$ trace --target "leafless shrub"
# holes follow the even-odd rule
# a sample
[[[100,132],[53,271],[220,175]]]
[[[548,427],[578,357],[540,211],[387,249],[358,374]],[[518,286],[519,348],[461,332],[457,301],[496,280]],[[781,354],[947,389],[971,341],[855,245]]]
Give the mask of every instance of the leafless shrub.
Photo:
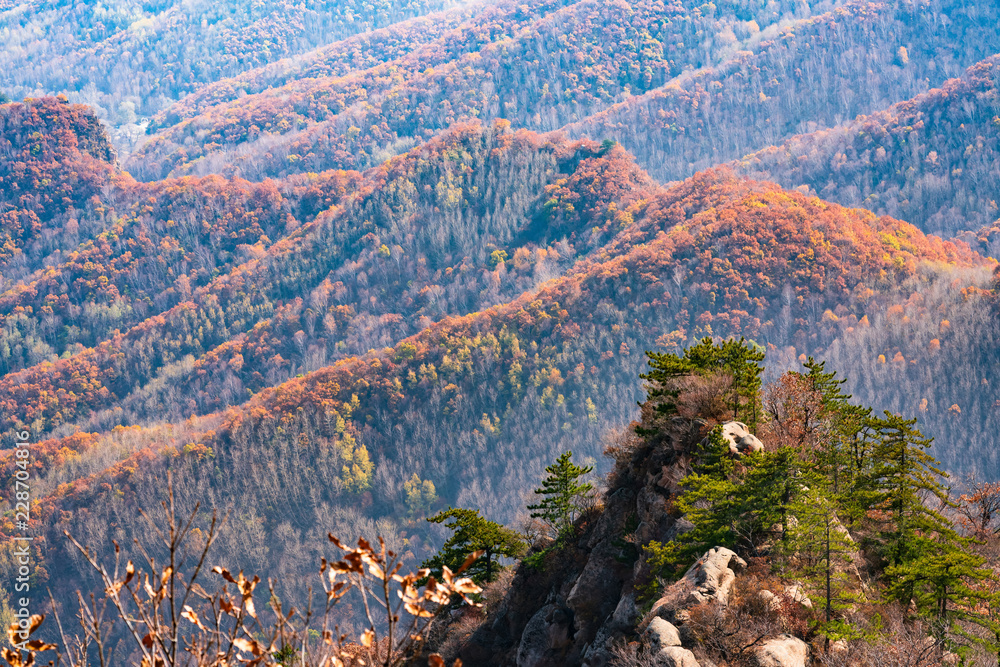
[[[932,636],[933,629],[919,620],[907,619],[905,612],[896,605],[876,609],[867,607],[856,610],[848,619],[859,631],[862,637],[831,648],[822,658],[822,664],[828,667],[852,667],[856,665],[875,667],[936,667],[943,664],[945,652],[942,643]],[[995,655],[991,664],[996,664]],[[974,662],[964,664],[983,664]]]
[[[38,654],[53,650],[57,657],[49,664],[82,667],[131,664],[143,667],[228,667],[238,665],[258,667],[359,667],[363,665],[398,666],[422,653],[426,630],[435,617],[457,600],[471,606],[478,606],[469,598],[482,590],[468,578],[457,577],[479,554],[472,554],[457,574],[445,567],[440,581],[424,570],[402,574],[402,559],[379,538],[377,548],[362,538],[354,548],[329,535],[329,541],[343,553],[338,561],[320,561],[322,591],[315,609],[311,601],[302,614],[293,608],[284,610],[272,583],[268,580],[269,602],[259,609],[255,596],[261,579],[206,565],[220,523],[214,515],[202,539],[192,529],[199,507],[184,519],[175,510],[172,480],[168,477],[168,500],[163,503],[167,524],[163,530],[148,518],[168,557],[160,564],[137,539],[136,546],[144,561],[121,563],[122,551],[115,542],[115,561],[111,572],[84,546],[66,533],[104,584],[104,598],[91,597],[89,604],[80,597],[79,623],[83,634],[68,638],[57,615],[60,646],[30,641],[20,650],[5,650],[3,657],[11,667],[27,667],[38,663]],[[367,624],[362,634],[352,643],[334,622],[334,608],[349,592],[361,598]],[[122,625],[135,653],[128,657],[114,654],[116,647],[108,639]],[[438,654],[426,656],[431,667],[443,667],[445,663]],[[32,617],[30,632],[37,630],[44,616]],[[186,561],[192,543],[197,544],[193,563]],[[218,577],[212,585],[208,581],[210,573]],[[13,634],[19,629],[16,623],[10,627]]]
[[[699,418],[714,422],[723,422],[732,418],[732,406],[727,401],[732,385],[732,378],[728,373],[718,372],[706,375],[689,375],[675,381],[676,389],[680,391],[675,401],[677,416],[691,420]]]
[[[657,667],[661,664],[653,653],[644,649],[640,643],[635,641],[627,642],[622,641],[614,644],[610,647],[611,659],[608,667]]]

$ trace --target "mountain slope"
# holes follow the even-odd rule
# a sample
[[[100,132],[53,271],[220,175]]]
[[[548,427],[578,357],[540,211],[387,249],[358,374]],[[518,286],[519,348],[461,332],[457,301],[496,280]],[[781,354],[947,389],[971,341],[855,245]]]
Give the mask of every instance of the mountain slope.
[[[67,93],[73,100],[90,103],[113,128],[115,144],[127,151],[143,133],[145,120],[175,100],[203,85],[343,38],[449,7],[447,0],[416,1],[403,4],[391,2],[313,1],[295,4],[279,2],[229,3],[159,1],[146,3],[119,0],[97,4],[84,2],[66,3],[45,0],[9,1],[0,4],[0,27],[6,47],[0,51],[0,85],[12,98]]]
[[[188,173],[240,174],[252,178],[333,168],[366,168],[457,122],[504,117],[518,127],[547,132],[583,118],[633,94],[661,86],[685,70],[712,65],[725,59],[755,34],[751,26],[771,25],[797,12],[812,13],[812,5],[783,2],[749,11],[721,6],[727,11],[701,10],[692,2],[621,2],[601,0],[539,1],[526,5],[504,2],[407,55],[365,70],[296,81],[212,108],[173,127],[160,129],[130,160],[127,167],[144,180]]]
[[[873,113],[942,83],[979,60],[1000,50],[1000,38],[994,29],[996,8],[946,1],[920,7],[900,2],[851,2],[819,16],[803,19],[772,34],[762,34],[750,50],[742,51],[723,64],[682,77],[668,85],[627,100],[566,128],[571,136],[608,137],[620,141],[655,178],[662,182],[683,179],[696,171],[733,160],[797,134],[835,125],[861,114]],[[859,205],[858,201],[842,201],[847,205]],[[909,220],[901,211],[893,215]]]
[[[76,339],[49,335],[49,354],[39,363],[12,365],[5,381],[13,393],[3,408],[4,419],[44,431],[81,421],[104,427],[156,415],[179,419],[244,400],[247,393],[344,356],[383,346],[416,331],[422,320],[464,313],[510,299],[571,263],[576,255],[598,245],[604,234],[591,231],[578,243],[576,234],[603,213],[601,202],[613,197],[625,203],[629,191],[655,187],[621,150],[598,156],[595,144],[550,143],[530,133],[511,133],[501,123],[491,128],[457,128],[445,137],[367,174],[334,173],[284,184],[227,184],[219,178],[140,186],[127,193],[144,207],[133,220],[115,229],[115,239],[82,248],[67,262],[0,296],[20,330],[42,331],[46,322],[76,323]],[[211,201],[231,230],[221,235],[203,220],[190,219],[216,247],[209,253],[173,229],[170,204],[192,205],[218,188],[227,194],[229,202]],[[583,190],[604,179],[603,194],[574,197],[580,212],[571,216],[543,209],[545,191],[562,177]],[[102,305],[116,307],[117,319],[84,330],[78,312],[81,304],[100,314]],[[490,250],[501,247],[514,259],[512,269],[494,277]],[[207,368],[238,357],[221,377],[205,377]],[[184,266],[205,257],[215,258],[214,268]],[[240,192],[264,208],[242,210]],[[320,208],[325,210],[301,225],[295,216]],[[273,243],[265,236],[281,229],[289,235]],[[72,392],[56,392],[60,384],[71,384]],[[166,377],[171,399],[161,395]]]
[[[159,492],[165,471],[173,469],[182,502],[233,509],[237,518],[219,538],[227,566],[264,570],[283,580],[288,596],[304,596],[305,574],[319,555],[314,545],[327,529],[351,536],[373,527],[419,558],[433,536],[417,525],[393,527],[407,507],[403,484],[414,474],[434,482],[442,502],[478,507],[496,519],[511,520],[542,468],[560,451],[572,449],[585,459],[599,454],[601,432],[629,421],[642,388],[635,378],[645,365],[641,350],[659,345],[672,348],[698,335],[746,335],[768,345],[777,357],[834,350],[856,330],[895,317],[895,304],[935,288],[945,301],[989,298],[968,285],[985,281],[990,265],[963,248],[926,236],[905,223],[829,204],[769,185],[736,179],[724,172],[702,174],[631,209],[633,217],[603,249],[518,300],[461,317],[448,317],[390,348],[349,359],[261,392],[243,406],[181,426],[117,430],[88,443],[64,445],[84,452],[45,474],[44,529],[49,538],[45,560],[53,581],[78,581],[79,567],[54,537],[70,525],[96,545],[116,535],[146,534],[131,508],[149,503]],[[920,338],[902,350],[912,359]]]
[[[991,57],[970,68],[962,77],[905,102],[826,131],[797,136],[778,146],[759,151],[741,159],[736,169],[751,176],[770,178],[790,188],[802,188],[848,206],[863,206],[878,213],[897,216],[915,223],[927,232],[950,236],[966,231],[974,232],[1000,218],[997,202],[1000,197],[1000,173],[996,164],[998,129],[1000,125],[1000,98],[997,87],[1000,59]]]

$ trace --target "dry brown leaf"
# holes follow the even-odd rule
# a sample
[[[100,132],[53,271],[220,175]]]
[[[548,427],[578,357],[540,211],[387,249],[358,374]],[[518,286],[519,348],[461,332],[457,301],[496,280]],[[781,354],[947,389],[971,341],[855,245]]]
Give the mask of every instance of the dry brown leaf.
[[[218,566],[212,568],[212,572],[219,574],[227,581],[231,583],[237,583],[235,578],[231,574],[228,570]]]
[[[181,616],[197,626],[201,630],[205,631],[206,629],[194,610],[189,605],[185,605],[181,614]]]
[[[56,644],[50,644],[38,639],[34,639],[27,642],[25,646],[30,650],[38,652],[58,649]]]
[[[30,617],[29,624],[28,633],[29,635],[33,633],[40,627],[44,620],[45,616],[44,614],[35,614]]]
[[[244,638],[235,638],[232,643],[237,649],[243,652],[248,653],[254,653],[254,643]]]

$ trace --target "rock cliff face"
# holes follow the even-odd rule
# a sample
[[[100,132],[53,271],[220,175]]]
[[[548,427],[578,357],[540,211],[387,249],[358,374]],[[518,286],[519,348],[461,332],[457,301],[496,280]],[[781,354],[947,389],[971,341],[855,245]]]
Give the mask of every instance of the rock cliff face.
[[[670,509],[693,450],[709,431],[704,421],[677,419],[663,436],[631,453],[628,460],[619,459],[602,506],[586,514],[578,524],[578,537],[569,544],[539,544],[524,562],[520,563],[504,598],[491,606],[484,621],[453,653],[467,665],[534,667],[629,665],[674,665],[680,667],[707,667],[713,663],[695,658],[699,635],[689,627],[690,609],[728,605],[737,577],[748,565],[739,555],[726,548],[711,549],[679,579],[651,598],[647,591],[641,603],[639,590],[648,591],[653,581],[641,548],[651,540],[668,541],[691,525]],[[760,665],[794,666],[807,664],[809,646],[792,636],[777,636],[760,640],[750,652]],[[732,436],[734,457],[763,445],[740,423],[725,424],[725,433]],[[630,645],[642,662],[622,661],[620,648]],[[780,604],[788,596],[771,596]]]

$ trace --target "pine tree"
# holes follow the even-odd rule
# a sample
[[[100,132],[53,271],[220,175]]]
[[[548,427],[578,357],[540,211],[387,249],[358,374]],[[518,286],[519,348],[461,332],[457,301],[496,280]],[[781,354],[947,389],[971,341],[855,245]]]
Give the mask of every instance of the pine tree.
[[[941,480],[948,475],[937,467],[937,460],[926,451],[933,442],[915,428],[916,419],[906,420],[885,410],[884,416],[870,422],[878,437],[872,455],[873,466],[865,482],[870,498],[868,516],[875,521],[884,557],[889,565],[898,565],[921,556],[921,549],[927,547],[922,541],[932,536],[949,541],[957,539],[957,535],[948,520],[938,511],[928,506],[924,496],[935,498],[943,505],[951,504]]]
[[[729,340],[717,345],[711,338],[705,337],[684,351],[683,355],[647,351],[651,370],[640,377],[650,383],[646,399],[653,404],[658,415],[669,416],[676,412],[675,401],[679,394],[675,381],[686,376],[697,374],[703,375],[720,371],[727,372],[732,378],[732,392],[728,399],[733,411],[733,419],[743,418],[751,429],[755,429],[759,419],[761,379],[763,368],[764,350],[755,343],[744,338]],[[651,435],[656,430],[640,427],[636,431],[641,435]]]
[[[693,470],[681,483],[682,490],[675,507],[693,527],[668,543],[651,542],[646,548],[648,560],[653,568],[669,578],[679,573],[706,550],[716,546],[724,546],[744,554],[755,554],[758,546],[777,523],[787,527],[788,518],[787,507],[799,488],[796,482],[798,463],[790,449],[784,448],[775,452],[756,452],[734,459],[720,427],[715,427],[701,449]]]
[[[990,611],[1000,602],[1000,597],[994,592],[996,577],[990,568],[984,567],[986,559],[969,551],[967,540],[951,540],[943,541],[926,539],[918,554],[912,560],[888,568],[885,573],[888,595],[905,603],[913,602],[919,612],[930,620],[938,636],[943,640],[950,635],[954,648],[971,643],[984,644],[996,654],[1000,646],[1000,623]],[[970,632],[970,624],[989,630],[994,640],[985,639],[980,633]]]
[[[742,417],[752,431],[756,429],[760,416],[760,394],[762,383],[761,377],[764,369],[761,364],[765,357],[765,351],[758,345],[741,337],[739,341],[727,340],[721,347],[721,366],[729,371],[733,381],[732,392],[733,420]]]
[[[592,471],[594,466],[577,466],[571,462],[572,452],[567,451],[560,456],[555,463],[545,468],[548,475],[541,487],[533,492],[544,497],[537,505],[529,505],[527,509],[532,510],[531,518],[540,518],[550,525],[557,534],[562,535],[571,530],[581,499],[594,487],[589,483],[579,483],[580,478]]]
[[[715,546],[733,546],[736,542],[735,518],[739,511],[738,504],[740,485],[736,475],[736,465],[730,453],[729,447],[720,427],[712,430],[699,452],[694,468],[681,482],[682,491],[677,499],[676,508],[691,525],[691,529],[682,533],[675,539],[664,544],[655,540],[646,546],[647,559],[652,569],[669,579],[680,573],[707,548]]]
[[[807,585],[811,596],[822,610],[825,630],[831,631],[839,627],[836,623],[836,614],[850,606],[856,597],[850,592],[852,582],[850,577],[851,559],[856,547],[847,530],[838,520],[836,500],[824,487],[822,478],[814,476],[790,504],[789,511],[796,520],[789,530],[784,549],[792,572]]]
[[[809,390],[819,397],[819,408],[813,417],[814,425],[807,426],[807,430],[812,429],[819,445],[812,457],[812,469],[824,478],[827,491],[841,507],[842,518],[851,522],[859,513],[863,514],[873,500],[864,483],[873,462],[871,455],[874,443],[871,418],[872,408],[850,404],[851,395],[843,393],[842,386],[847,379],[838,379],[836,371],[826,372],[824,362],[818,362],[810,356],[803,365],[807,372],[803,374],[796,374],[804,380]]]
[[[503,558],[514,558],[523,554],[527,545],[515,531],[480,516],[478,510],[451,508],[426,519],[433,523],[445,523],[445,527],[452,531],[452,535],[446,540],[438,554],[422,563],[422,567],[430,569],[436,576],[440,576],[442,566],[446,566],[453,571],[457,571],[469,555],[479,551],[484,552],[466,571],[467,575],[478,583],[494,581],[499,571],[498,561]]]

